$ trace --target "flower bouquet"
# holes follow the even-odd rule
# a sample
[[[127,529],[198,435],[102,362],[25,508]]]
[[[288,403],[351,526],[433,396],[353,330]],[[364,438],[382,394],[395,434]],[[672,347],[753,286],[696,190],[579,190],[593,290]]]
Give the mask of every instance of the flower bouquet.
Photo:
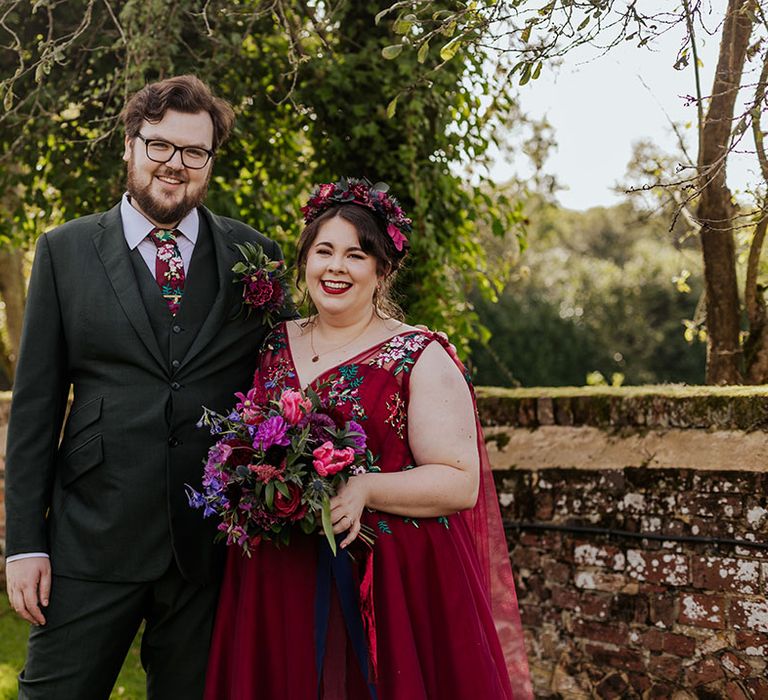
[[[256,388],[245,394],[237,393],[238,403],[226,417],[206,408],[198,426],[207,426],[218,439],[209,451],[203,474],[201,493],[187,485],[189,502],[193,508],[202,508],[204,517],[215,515],[221,519],[218,528],[220,538],[225,538],[228,545],[237,544],[249,555],[252,546],[260,540],[269,540],[285,545],[289,544],[291,531],[296,527],[309,534],[322,528],[334,555],[337,547],[331,523],[330,500],[339,486],[351,476],[378,470],[366,445],[366,434],[356,421],[343,421],[310,390],[305,393],[288,389],[262,406],[256,402]],[[371,528],[362,528],[360,536],[370,544],[374,538]]]

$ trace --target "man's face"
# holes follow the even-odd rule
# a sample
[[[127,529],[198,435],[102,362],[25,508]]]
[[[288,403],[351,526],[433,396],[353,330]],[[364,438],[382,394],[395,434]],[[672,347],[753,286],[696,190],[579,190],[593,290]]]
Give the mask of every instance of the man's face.
[[[190,211],[201,204],[205,198],[212,168],[212,159],[201,169],[193,169],[183,166],[180,150],[166,163],[158,163],[148,158],[145,143],[139,138],[126,137],[123,159],[128,163],[128,179],[127,188],[133,204],[151,221],[159,226],[168,227],[176,224]],[[159,139],[180,147],[191,146],[212,150],[213,138],[213,123],[208,112],[189,114],[168,109],[159,122],[151,123],[145,120],[139,132],[146,139]]]

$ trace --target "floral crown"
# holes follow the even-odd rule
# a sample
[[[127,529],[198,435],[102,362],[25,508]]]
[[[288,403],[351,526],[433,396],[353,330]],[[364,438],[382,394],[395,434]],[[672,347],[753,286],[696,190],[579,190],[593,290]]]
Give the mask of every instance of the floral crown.
[[[399,254],[403,254],[409,243],[406,235],[412,232],[412,220],[406,217],[397,200],[393,197],[387,194],[389,187],[386,183],[378,182],[372,185],[367,179],[341,178],[338,182],[321,184],[316,187],[305,206],[301,207],[305,224],[309,224],[329,208],[338,205],[351,203],[360,205],[370,209],[385,222],[386,231]]]

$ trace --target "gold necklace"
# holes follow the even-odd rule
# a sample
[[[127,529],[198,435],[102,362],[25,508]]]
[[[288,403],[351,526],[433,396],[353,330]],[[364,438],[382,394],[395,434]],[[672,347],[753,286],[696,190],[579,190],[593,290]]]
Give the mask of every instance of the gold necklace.
[[[351,339],[342,344],[319,353],[315,349],[313,341],[314,321],[312,323],[310,327],[310,346],[313,354],[311,360],[314,363],[318,362],[320,357],[324,355],[343,348],[351,344],[360,338],[368,328],[372,322],[375,314],[372,312],[368,321],[360,332]]]

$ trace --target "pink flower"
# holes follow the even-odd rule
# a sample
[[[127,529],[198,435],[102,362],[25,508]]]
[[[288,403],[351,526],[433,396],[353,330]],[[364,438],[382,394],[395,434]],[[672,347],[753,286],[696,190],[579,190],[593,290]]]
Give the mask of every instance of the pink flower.
[[[335,187],[335,183],[326,183],[321,185],[320,184],[318,195],[323,199],[333,194]]]
[[[387,227],[387,232],[394,244],[396,249],[399,251],[403,251],[404,244],[407,240],[407,239],[396,225],[390,222]]]
[[[240,411],[244,423],[251,425],[255,425],[262,421],[261,411],[257,401],[257,389],[253,388],[245,395],[239,391],[234,394],[240,400],[236,405],[236,410]]]
[[[313,455],[316,459],[313,462],[314,468],[321,477],[331,476],[339,472],[349,465],[353,463],[355,456],[354,448],[348,447],[338,450],[333,448],[333,442],[327,441],[313,451]]]
[[[286,390],[280,397],[279,402],[283,415],[290,425],[295,425],[307,414],[311,411],[312,404],[309,399],[302,396],[301,392],[293,390]]]
[[[283,473],[285,469],[285,462],[284,459],[282,463],[279,467],[269,464],[249,464],[248,468],[255,476],[257,480],[263,483],[267,483],[275,479],[283,481]]]

